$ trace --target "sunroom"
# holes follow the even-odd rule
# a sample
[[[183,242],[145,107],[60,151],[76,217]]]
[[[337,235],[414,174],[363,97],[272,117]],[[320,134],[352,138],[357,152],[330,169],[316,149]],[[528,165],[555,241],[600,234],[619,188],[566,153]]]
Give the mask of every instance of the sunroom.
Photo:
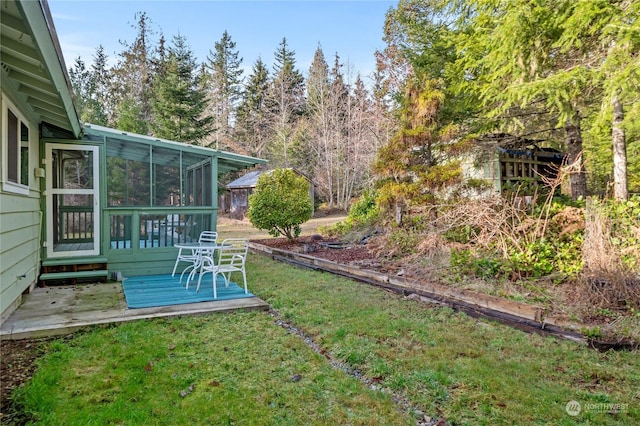
[[[197,240],[202,231],[216,229],[218,205],[218,177],[226,173],[252,167],[266,162],[256,158],[135,134],[85,123],[80,140],[55,137],[43,137],[46,188],[43,205],[46,218],[41,281],[63,277],[91,275],[90,271],[100,270],[125,276],[162,274],[171,272],[176,254],[175,244]]]

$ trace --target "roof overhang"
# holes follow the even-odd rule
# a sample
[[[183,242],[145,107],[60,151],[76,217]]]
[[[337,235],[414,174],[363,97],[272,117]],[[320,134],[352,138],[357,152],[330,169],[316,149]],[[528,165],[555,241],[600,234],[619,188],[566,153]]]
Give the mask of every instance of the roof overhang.
[[[2,85],[11,86],[12,92],[17,94],[20,103],[29,107],[34,117],[41,122],[45,122],[71,132],[77,137],[80,133],[81,128],[78,114],[74,104],[72,89],[49,8],[46,0],[30,0],[24,1],[2,0],[0,7],[0,59],[2,71]]]
[[[182,152],[196,154],[206,156],[213,158],[217,158],[218,174],[241,170],[261,164],[265,164],[267,160],[227,152],[199,146],[143,135],[133,133],[91,124],[84,124],[82,130],[86,140],[96,140],[117,139],[124,142],[118,146],[124,151],[113,155],[125,158],[134,158],[142,152],[139,148],[141,144],[160,147],[176,152]],[[171,157],[167,157],[169,162]]]

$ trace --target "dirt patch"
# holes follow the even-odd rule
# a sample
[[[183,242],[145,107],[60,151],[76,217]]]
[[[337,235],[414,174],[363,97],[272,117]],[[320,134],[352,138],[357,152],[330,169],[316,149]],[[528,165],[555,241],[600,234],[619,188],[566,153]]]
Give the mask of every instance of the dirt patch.
[[[42,355],[44,349],[49,339],[29,339],[25,340],[6,340],[0,341],[0,424],[23,424],[22,420],[17,417],[19,410],[14,410],[11,399],[11,395],[13,391],[31,378],[36,369],[36,361],[38,357]]]

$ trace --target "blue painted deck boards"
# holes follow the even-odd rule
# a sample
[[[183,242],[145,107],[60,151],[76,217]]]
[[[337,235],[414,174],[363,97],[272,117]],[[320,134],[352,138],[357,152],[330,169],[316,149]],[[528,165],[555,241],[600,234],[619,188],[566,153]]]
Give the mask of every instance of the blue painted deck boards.
[[[197,279],[191,282],[188,289],[184,288],[185,277],[181,285],[179,274],[174,277],[168,275],[160,275],[129,277],[123,280],[123,287],[127,304],[130,309],[165,306],[221,300],[228,300],[255,296],[251,293],[245,294],[243,289],[234,282],[230,282],[229,287],[225,287],[224,280],[220,275],[217,280],[217,299],[213,299],[212,274],[205,274],[201,284],[200,291],[196,293]]]

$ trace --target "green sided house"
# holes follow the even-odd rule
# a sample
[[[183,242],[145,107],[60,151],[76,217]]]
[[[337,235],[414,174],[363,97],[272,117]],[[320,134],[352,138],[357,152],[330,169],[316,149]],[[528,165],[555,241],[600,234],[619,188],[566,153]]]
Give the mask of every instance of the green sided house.
[[[123,276],[171,273],[176,254],[175,244],[196,239],[202,230],[215,230],[217,218],[218,175],[263,164],[264,160],[82,123],[75,109],[71,87],[51,16],[46,0],[3,0],[0,9],[1,112],[0,195],[0,324],[21,304],[21,296],[40,282],[89,279],[101,280],[119,272]]]

